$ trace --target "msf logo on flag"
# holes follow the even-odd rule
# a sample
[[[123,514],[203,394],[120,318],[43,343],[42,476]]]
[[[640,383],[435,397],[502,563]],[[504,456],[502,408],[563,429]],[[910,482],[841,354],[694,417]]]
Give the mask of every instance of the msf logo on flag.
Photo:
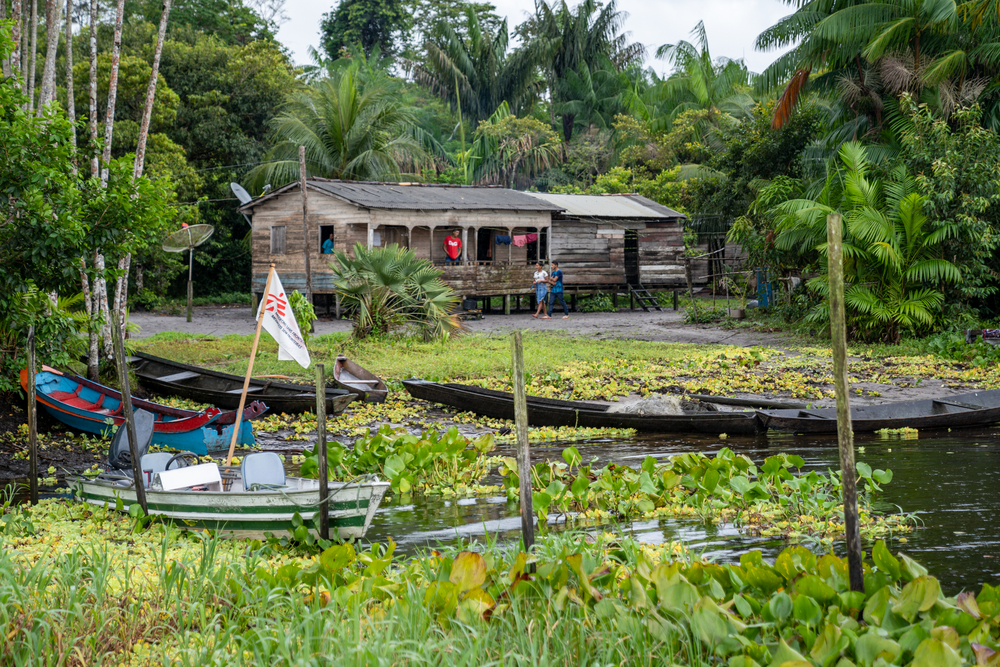
[[[275,340],[278,344],[278,360],[295,360],[304,368],[308,368],[310,364],[310,356],[280,279],[276,272],[272,272],[267,290],[268,294],[258,311],[258,317],[261,321],[261,325]]]
[[[266,312],[275,312],[280,317],[285,317],[285,310],[288,304],[283,291],[281,294],[268,294],[265,306]]]

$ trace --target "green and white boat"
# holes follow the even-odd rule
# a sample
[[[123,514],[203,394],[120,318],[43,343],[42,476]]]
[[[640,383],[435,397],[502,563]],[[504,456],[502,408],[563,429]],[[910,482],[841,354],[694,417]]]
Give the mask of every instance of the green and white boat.
[[[241,467],[222,468],[214,462],[170,469],[171,461],[158,467],[149,454],[142,457],[146,499],[149,515],[169,518],[180,527],[196,530],[213,530],[224,536],[262,539],[269,533],[280,535],[293,528],[295,514],[316,534],[314,519],[320,506],[318,480],[285,476],[281,459],[274,454],[247,454]],[[345,483],[330,482],[328,499],[330,532],[343,538],[364,536],[390,484],[372,476],[364,480]],[[96,476],[75,475],[67,480],[76,499],[96,505],[116,507],[121,499],[121,510],[126,511],[137,500],[131,473],[116,469]]]

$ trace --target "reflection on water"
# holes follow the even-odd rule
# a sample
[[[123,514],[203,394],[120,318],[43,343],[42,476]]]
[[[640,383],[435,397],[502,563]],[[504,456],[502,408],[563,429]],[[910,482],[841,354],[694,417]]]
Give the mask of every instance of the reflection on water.
[[[894,481],[884,487],[883,501],[891,512],[894,506],[919,514],[923,527],[905,536],[906,543],[890,540],[890,549],[905,552],[929,568],[950,594],[1000,581],[1000,534],[990,522],[1000,509],[1000,496],[994,490],[1000,467],[1000,431],[964,430],[907,440],[885,440],[859,435],[856,442],[857,459],[877,468],[891,468]],[[397,500],[381,509],[365,540],[382,541],[391,536],[403,551],[484,539],[507,541],[520,539],[520,521],[517,504],[508,504],[502,496],[457,500],[421,497],[402,505]],[[726,445],[760,463],[766,457],[779,452],[798,454],[805,459],[807,467],[823,470],[839,467],[835,437],[774,435],[726,439],[689,435],[575,444],[585,459],[597,458],[599,466],[608,461],[637,466],[645,456],[662,457],[692,451],[714,452]],[[747,550],[759,549],[773,559],[788,543],[770,538],[746,537],[729,525],[706,525],[694,520],[659,519],[604,526],[648,543],[680,541],[695,552],[720,561],[735,561]],[[561,446],[532,447],[532,460],[560,459]],[[496,453],[513,456],[515,451],[508,447]],[[842,552],[843,542],[834,544],[835,551]]]
[[[1000,469],[1000,430],[957,430],[953,432],[923,436],[918,440],[883,440],[863,435],[856,438],[857,459],[877,468],[891,468],[895,478],[884,488],[883,503],[919,514],[923,527],[905,536],[907,542],[891,541],[890,549],[906,553],[925,565],[951,595],[964,588],[978,591],[980,584],[1000,582],[1000,533],[991,522],[1000,510],[1000,496],[995,489]],[[384,541],[391,536],[404,553],[444,544],[460,544],[475,540],[519,541],[520,521],[517,504],[508,504],[503,495],[489,497],[453,500],[415,496],[404,504],[398,499],[381,507],[364,541]],[[807,467],[823,470],[839,467],[835,438],[828,436],[774,435],[725,439],[695,435],[646,437],[627,440],[574,443],[586,461],[596,458],[598,467],[609,461],[638,467],[645,456],[663,457],[693,451],[715,452],[727,446],[759,463],[768,456],[781,452],[802,455]],[[695,552],[720,561],[735,561],[747,550],[760,549],[771,559],[788,544],[781,540],[743,536],[730,525],[706,525],[694,520],[662,519],[601,526],[649,543],[680,541]],[[561,459],[562,444],[532,447],[532,460]],[[514,456],[512,447],[503,447],[496,454]],[[486,482],[500,485],[499,475]],[[835,551],[842,552],[843,542],[834,544]],[[552,524],[553,531],[563,526]]]

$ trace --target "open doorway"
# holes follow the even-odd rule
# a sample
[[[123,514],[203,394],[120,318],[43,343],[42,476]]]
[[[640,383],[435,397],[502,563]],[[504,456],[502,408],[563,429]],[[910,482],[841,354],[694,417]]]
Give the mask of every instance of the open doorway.
[[[335,227],[332,225],[321,225],[319,229],[319,246],[321,254],[333,254],[335,247]]]

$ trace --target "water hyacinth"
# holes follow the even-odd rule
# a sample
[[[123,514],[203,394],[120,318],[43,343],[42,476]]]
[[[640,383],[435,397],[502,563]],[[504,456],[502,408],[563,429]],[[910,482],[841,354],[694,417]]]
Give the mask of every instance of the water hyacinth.
[[[989,664],[1000,642],[1000,590],[988,586],[950,598],[921,565],[877,542],[864,564],[865,592],[849,591],[846,562],[793,545],[769,563],[757,551],[744,554],[737,563],[709,563],[673,546],[649,547],[615,536],[572,534],[543,537],[530,553],[492,543],[401,558],[393,546],[337,544],[316,555],[274,550],[270,546],[182,534],[168,525],[154,524],[137,536],[129,519],[118,514],[51,499],[34,508],[16,510],[33,524],[0,536],[0,654],[8,664],[181,664],[185,665],[428,664],[519,664],[740,665],[957,667],[964,664]]]

